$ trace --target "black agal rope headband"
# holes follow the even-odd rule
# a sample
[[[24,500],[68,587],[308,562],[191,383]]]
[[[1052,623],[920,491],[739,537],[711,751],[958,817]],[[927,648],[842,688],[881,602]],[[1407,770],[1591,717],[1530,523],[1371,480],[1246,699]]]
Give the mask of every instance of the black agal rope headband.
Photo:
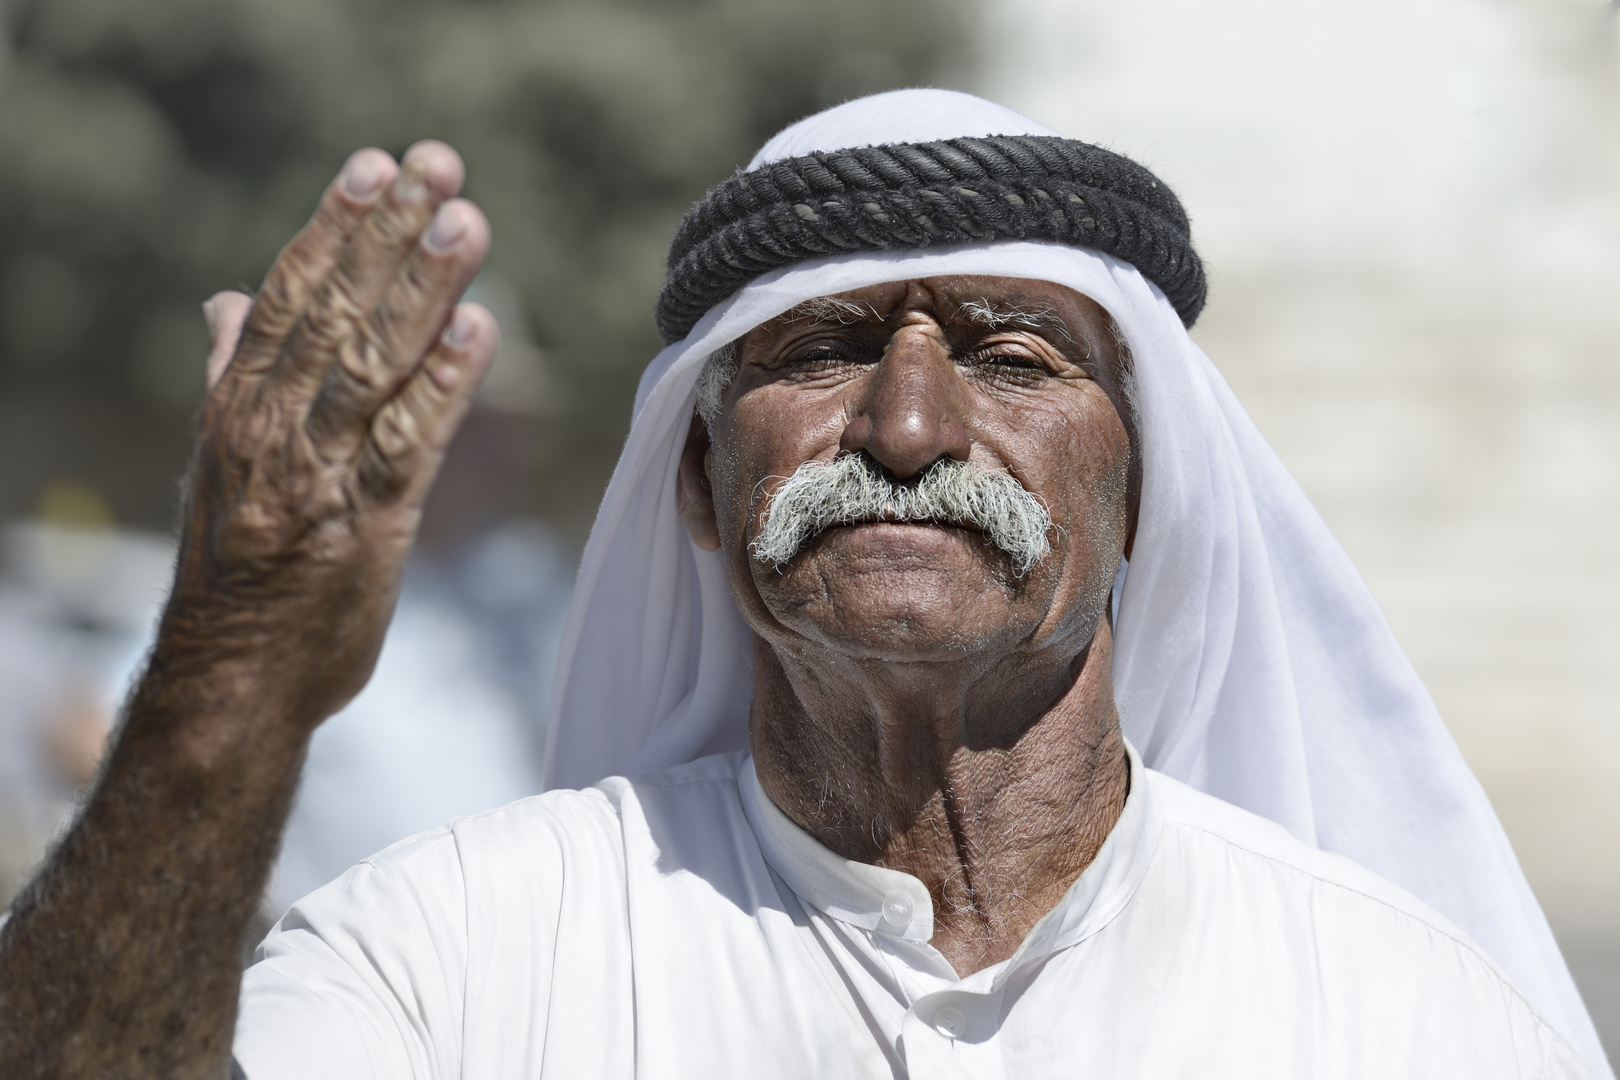
[[[1124,157],[1083,142],[1044,136],[994,136],[838,150],[779,161],[735,175],[713,189],[685,215],[671,244],[667,277],[656,307],[657,326],[666,344],[684,338],[708,310],[763,273],[795,262],[846,252],[938,247],[1007,239],[1056,242],[1095,249],[1129,262],[1162,290],[1188,328],[1203,308],[1207,289],[1202,265],[1192,247],[1187,216],[1173,192],[1145,168]]]

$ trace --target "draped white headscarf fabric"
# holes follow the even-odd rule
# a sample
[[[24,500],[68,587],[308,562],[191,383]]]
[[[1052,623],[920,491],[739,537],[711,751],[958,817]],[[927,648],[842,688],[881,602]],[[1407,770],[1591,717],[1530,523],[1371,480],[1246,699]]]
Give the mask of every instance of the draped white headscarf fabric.
[[[561,652],[546,766],[547,786],[583,786],[608,775],[655,769],[746,746],[753,638],[734,605],[719,556],[692,545],[676,511],[674,478],[693,414],[697,376],[711,352],[806,299],[891,281],[955,273],[1033,278],[1065,285],[1099,302],[1119,324],[1133,358],[1143,483],[1138,531],[1119,601],[1113,674],[1121,724],[1150,767],[1282,824],[1305,842],[1345,855],[1416,894],[1473,935],[1600,1077],[1612,1077],[1581,1000],[1496,816],[1353,565],[1159,290],[1127,263],[1081,248],[1011,241],[933,250],[840,255],[767,273],[709,312],[688,335],[656,356],[641,381],[630,435],[586,547]],[[1056,133],[980,98],[918,89],[857,100],[802,121],[772,139],[749,166],[820,150],[980,135]]]

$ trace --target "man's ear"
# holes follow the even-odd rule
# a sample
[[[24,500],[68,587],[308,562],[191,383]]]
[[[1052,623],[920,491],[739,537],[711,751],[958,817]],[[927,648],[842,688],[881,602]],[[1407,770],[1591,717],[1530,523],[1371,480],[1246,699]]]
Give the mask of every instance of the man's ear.
[[[716,517],[712,487],[708,471],[710,440],[707,424],[699,417],[694,416],[682,454],[676,484],[676,498],[678,511],[693,542],[703,550],[717,551],[721,546]]]

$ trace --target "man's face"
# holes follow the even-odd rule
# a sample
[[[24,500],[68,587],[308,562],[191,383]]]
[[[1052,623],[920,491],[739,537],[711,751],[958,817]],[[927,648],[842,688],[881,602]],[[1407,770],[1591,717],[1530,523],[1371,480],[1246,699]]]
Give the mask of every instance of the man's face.
[[[1083,649],[1099,623],[1127,533],[1130,441],[1125,424],[1119,352],[1105,313],[1094,302],[1060,285],[1022,279],[947,277],[877,285],[806,305],[749,332],[739,343],[739,369],[707,444],[696,426],[683,468],[683,486],[707,481],[713,499],[681,497],[690,528],[696,501],[714,529],[692,528],[699,542],[719,540],[738,605],[752,628],[774,646],[796,650],[812,642],[850,657],[930,662],[1034,648]],[[1049,553],[1026,572],[980,528],[946,521],[871,520],[815,531],[779,565],[750,556],[749,545],[762,534],[776,494],[801,466],[854,454],[865,455],[875,472],[898,486],[916,485],[941,458],[967,462],[1011,476],[1050,513]]]

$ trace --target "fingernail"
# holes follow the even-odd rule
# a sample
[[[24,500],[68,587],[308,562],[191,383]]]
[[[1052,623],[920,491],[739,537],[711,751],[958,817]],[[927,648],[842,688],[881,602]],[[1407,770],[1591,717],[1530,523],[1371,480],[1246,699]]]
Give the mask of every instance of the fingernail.
[[[216,326],[218,315],[215,299],[211,298],[201,304],[202,312],[209,337],[212,338],[216,330]]]
[[[457,310],[442,337],[444,342],[451,347],[459,347],[467,343],[473,335],[475,327],[475,320],[470,311],[464,307]]]
[[[426,246],[438,252],[445,252],[452,248],[465,232],[465,224],[461,214],[455,211],[451,205],[445,205],[437,211],[425,239]]]
[[[384,171],[380,162],[375,154],[363,152],[352,157],[344,172],[343,183],[345,192],[354,198],[361,199],[369,197],[381,187],[384,176]]]

